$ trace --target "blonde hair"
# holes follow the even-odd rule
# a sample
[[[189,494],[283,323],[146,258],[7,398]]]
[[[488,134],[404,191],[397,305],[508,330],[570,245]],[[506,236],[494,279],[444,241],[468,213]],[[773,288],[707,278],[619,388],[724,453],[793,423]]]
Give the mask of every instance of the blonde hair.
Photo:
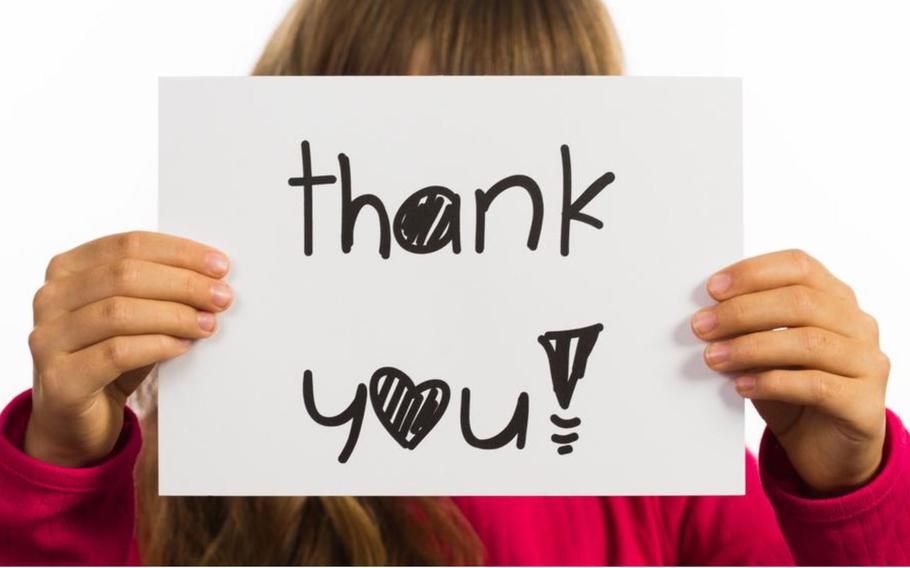
[[[297,0],[273,34],[253,70],[253,75],[402,75],[414,72],[459,75],[552,75],[621,74],[623,65],[619,42],[605,7],[600,0]],[[142,421],[147,443],[136,472],[140,507],[138,541],[143,561],[154,564],[477,564],[483,561],[482,543],[449,498],[317,497],[270,498],[256,497],[158,497],[157,492],[157,419],[153,376],[138,396],[146,408]]]

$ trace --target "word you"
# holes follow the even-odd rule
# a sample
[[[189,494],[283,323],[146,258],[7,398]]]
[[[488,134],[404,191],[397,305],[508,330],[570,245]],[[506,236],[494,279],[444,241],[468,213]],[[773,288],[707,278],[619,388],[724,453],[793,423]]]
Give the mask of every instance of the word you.
[[[352,402],[338,414],[330,416],[319,412],[315,401],[313,372],[309,370],[304,371],[302,394],[306,412],[317,424],[327,427],[336,427],[350,424],[347,439],[338,457],[339,463],[346,463],[356,447],[365,416],[368,398],[376,418],[393,439],[404,449],[413,450],[428,436],[446,412],[451,396],[450,386],[445,381],[437,379],[427,380],[417,384],[402,370],[392,367],[382,367],[373,373],[368,386],[362,383],[357,385]],[[550,377],[557,402],[563,410],[568,410],[578,381],[584,377],[588,359],[603,328],[600,323],[582,328],[547,332],[537,338],[546,353]],[[516,449],[524,449],[529,416],[530,399],[526,392],[520,392],[510,419],[500,432],[486,438],[476,435],[471,425],[471,390],[465,387],[461,390],[460,421],[462,436],[470,446],[485,450],[501,449],[515,439]],[[570,432],[553,434],[550,440],[557,445],[557,454],[563,455],[573,452],[572,443],[579,439],[579,434],[571,430],[581,425],[580,417],[563,417],[553,413],[549,419],[556,427]]]
[[[372,209],[378,219],[380,234],[378,251],[382,258],[389,259],[392,235],[402,249],[413,254],[430,254],[450,245],[453,253],[461,253],[461,197],[451,189],[440,185],[427,186],[416,191],[403,201],[391,222],[385,203],[377,195],[366,193],[353,197],[350,158],[341,152],[338,158],[341,182],[341,248],[344,253],[349,253],[354,243],[354,229],[361,212],[366,208]],[[540,239],[544,216],[544,202],[541,188],[534,179],[526,175],[509,175],[496,182],[488,190],[479,189],[475,190],[475,252],[483,253],[485,245],[486,216],[496,198],[507,190],[525,191],[531,202],[532,208],[527,246],[531,250],[536,250]],[[568,256],[570,249],[570,230],[572,221],[579,222],[598,229],[603,227],[604,222],[582,211],[600,192],[615,180],[613,172],[606,172],[589,185],[579,196],[573,199],[570,149],[568,145],[561,145],[562,178],[563,182],[560,239],[560,255]],[[303,192],[304,255],[313,255],[313,189],[322,185],[333,185],[338,181],[335,175],[313,175],[309,141],[301,142],[302,176],[289,178],[288,183],[291,187],[301,187]]]

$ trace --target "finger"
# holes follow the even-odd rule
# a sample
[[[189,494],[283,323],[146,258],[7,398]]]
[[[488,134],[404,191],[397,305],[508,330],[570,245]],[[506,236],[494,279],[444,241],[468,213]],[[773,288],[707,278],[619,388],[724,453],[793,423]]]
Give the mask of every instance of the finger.
[[[64,365],[67,370],[57,372],[67,376],[59,376],[58,383],[60,387],[70,390],[75,397],[90,395],[105,387],[124,373],[181,355],[187,351],[192,343],[188,340],[181,339],[166,335],[152,334],[148,335],[124,336],[113,337],[66,356]],[[134,382],[133,389],[140,383]],[[77,376],[80,380],[73,380]]]
[[[863,313],[857,307],[848,305],[843,299],[800,284],[737,296],[701,310],[694,315],[691,322],[693,331],[703,339],[717,339],[757,331],[788,327],[812,326],[827,329],[851,337],[865,337],[868,325]]]
[[[223,253],[209,246],[194,241],[160,233],[135,231],[103,237],[84,244],[54,257],[49,264],[46,275],[48,280],[83,271],[94,266],[112,263],[122,259],[131,259],[144,260],[191,270],[217,278],[224,276],[228,269],[228,259]]]
[[[56,351],[73,352],[115,336],[165,334],[180,338],[196,339],[211,336],[216,326],[214,314],[198,310],[184,304],[145,299],[127,298],[118,296],[99,301],[55,319],[43,326],[42,334],[53,339],[49,349]]]
[[[122,259],[115,262],[90,268],[83,272],[46,282],[35,296],[34,309],[36,323],[42,322],[108,297],[119,296],[170,301],[187,304],[206,311],[215,312],[223,310],[231,303],[232,289],[222,281],[191,270],[136,259]]]
[[[855,301],[855,294],[847,285],[833,276],[822,263],[800,250],[785,250],[748,258],[727,267],[712,276],[707,283],[707,289],[713,298],[720,301],[744,294],[787,286],[802,285],[829,292],[846,300]]]
[[[753,333],[725,341],[709,344],[705,350],[705,361],[712,369],[723,372],[729,372],[760,368],[797,367],[811,368],[853,378],[871,375],[876,367],[875,352],[866,345],[829,331],[818,328],[807,327]]]
[[[735,383],[737,392],[742,396],[757,401],[776,401],[796,405],[817,407],[834,414],[841,414],[849,409],[851,399],[855,396],[859,384],[847,378],[818,370],[771,370],[763,372],[749,374],[737,378]]]

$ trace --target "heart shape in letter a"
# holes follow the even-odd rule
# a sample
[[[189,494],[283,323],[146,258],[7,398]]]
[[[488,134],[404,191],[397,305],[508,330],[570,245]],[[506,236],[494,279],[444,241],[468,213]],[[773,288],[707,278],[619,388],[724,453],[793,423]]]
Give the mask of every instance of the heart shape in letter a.
[[[449,385],[440,380],[428,380],[416,385],[404,372],[392,367],[382,367],[372,375],[370,383],[370,400],[375,413],[384,427],[403,448],[413,450],[436,425],[446,410],[450,397]]]

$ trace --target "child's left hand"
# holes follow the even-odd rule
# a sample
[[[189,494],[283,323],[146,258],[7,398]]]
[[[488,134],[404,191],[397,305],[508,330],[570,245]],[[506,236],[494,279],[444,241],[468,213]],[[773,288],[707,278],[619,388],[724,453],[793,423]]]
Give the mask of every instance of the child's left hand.
[[[890,368],[889,359],[880,351],[877,321],[860,309],[852,290],[828,271],[823,265],[802,251],[782,251],[743,260],[718,272],[708,280],[707,289],[718,304],[695,313],[691,326],[698,337],[711,342],[705,350],[705,360],[712,369],[734,375],[738,394],[750,399],[784,449],[803,480],[819,492],[840,492],[862,485],[874,476],[881,462],[885,430],[885,390]]]

